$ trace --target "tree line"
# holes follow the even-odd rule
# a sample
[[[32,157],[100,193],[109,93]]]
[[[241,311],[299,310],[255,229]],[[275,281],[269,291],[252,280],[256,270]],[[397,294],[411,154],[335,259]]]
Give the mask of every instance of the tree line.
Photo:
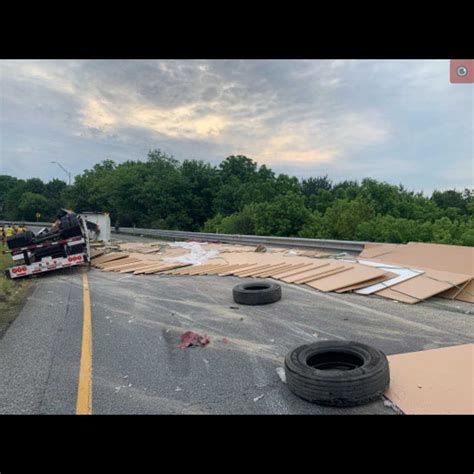
[[[45,183],[37,178],[24,180],[5,175],[0,176],[0,219],[34,221],[38,212],[42,221],[52,221],[59,207],[66,207],[78,212],[109,212],[113,223],[118,222],[120,226],[131,226],[193,231],[351,240],[360,240],[401,243],[409,241],[421,241],[474,246],[474,189],[435,191],[430,196],[366,177],[361,181],[344,181],[335,183],[327,176],[313,177],[301,180],[285,174],[277,174],[265,165],[260,166],[247,156],[229,156],[217,166],[202,161],[192,160],[179,161],[159,150],[149,151],[146,161],[128,161],[118,164],[111,160],[106,160],[77,176],[71,186],[58,178]]]

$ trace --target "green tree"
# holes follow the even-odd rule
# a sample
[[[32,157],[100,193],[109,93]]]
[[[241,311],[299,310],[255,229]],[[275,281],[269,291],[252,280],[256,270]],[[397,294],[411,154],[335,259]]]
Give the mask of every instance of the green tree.
[[[302,195],[293,193],[289,193],[278,197],[267,203],[260,203],[252,206],[255,217],[255,231],[257,235],[292,236],[297,236],[299,232],[307,221],[311,218],[311,212],[304,206],[304,199]]]
[[[332,182],[326,174],[325,176],[316,177],[316,178],[311,177],[307,179],[303,179],[301,183],[301,187],[303,194],[307,197],[316,194],[321,190],[330,192],[332,188]]]
[[[299,237],[308,238],[317,238],[322,239],[328,237],[327,230],[324,224],[324,220],[322,215],[319,211],[315,211],[309,215],[301,230],[299,232]]]
[[[254,209],[250,206],[246,206],[243,210],[230,216],[223,218],[218,229],[218,233],[230,234],[253,235],[255,234],[255,227],[256,219]]]
[[[336,239],[349,240],[354,238],[358,225],[363,222],[370,220],[374,215],[374,209],[372,203],[360,197],[350,202],[348,199],[337,199],[327,210],[323,219],[323,226],[328,237]]]
[[[465,200],[462,193],[454,190],[447,190],[442,192],[437,190],[435,190],[432,195],[431,199],[439,208],[443,209],[454,208],[458,208],[464,212],[466,208],[465,205],[466,205]]]
[[[18,185],[19,179],[6,175],[0,175],[0,215],[3,219],[7,219],[7,206],[6,202],[7,194],[14,188]]]
[[[41,215],[41,219],[44,219],[45,216],[50,216],[52,212],[50,205],[47,198],[39,194],[30,192],[25,192],[21,197],[18,204],[18,211],[17,215],[21,220],[30,221],[36,221],[36,214],[38,211]]]

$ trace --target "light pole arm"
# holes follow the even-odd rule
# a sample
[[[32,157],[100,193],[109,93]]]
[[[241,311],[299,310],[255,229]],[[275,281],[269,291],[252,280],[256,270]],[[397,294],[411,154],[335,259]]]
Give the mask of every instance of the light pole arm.
[[[67,173],[69,180],[69,185],[71,185],[71,173],[62,165],[59,162],[53,161],[50,163],[54,163],[56,164],[66,173]]]

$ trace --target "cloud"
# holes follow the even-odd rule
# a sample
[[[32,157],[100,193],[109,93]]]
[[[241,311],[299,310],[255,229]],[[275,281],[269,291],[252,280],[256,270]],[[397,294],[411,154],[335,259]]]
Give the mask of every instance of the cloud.
[[[196,158],[216,163],[231,154],[245,154],[276,169],[300,176],[322,173],[345,179],[359,179],[370,176],[394,182],[405,179],[415,187],[425,189],[448,185],[464,186],[472,182],[473,90],[449,84],[449,61],[285,61],[225,60],[101,61],[0,61],[0,156],[1,172],[25,176],[37,175],[45,179],[52,177],[56,171],[48,162],[59,159],[76,174],[97,161],[110,158],[119,161],[143,158],[149,148],[161,148],[179,159]],[[444,173],[446,162],[455,163],[459,171]]]

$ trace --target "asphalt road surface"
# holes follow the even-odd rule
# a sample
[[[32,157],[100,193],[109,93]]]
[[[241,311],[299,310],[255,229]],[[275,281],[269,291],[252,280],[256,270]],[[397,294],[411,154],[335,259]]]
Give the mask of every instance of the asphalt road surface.
[[[388,355],[474,342],[472,305],[438,299],[410,306],[378,298],[355,295],[321,293],[303,286],[282,284],[283,298],[277,303],[260,307],[235,305],[232,298],[232,287],[243,280],[233,277],[184,277],[160,275],[137,276],[92,270],[87,273],[90,293],[92,351],[91,410],[94,414],[396,414],[395,410],[382,400],[360,407],[342,409],[318,406],[301,400],[290,392],[277,373],[287,352],[300,344],[326,339],[355,340],[373,345]],[[0,413],[49,414],[75,414],[77,408],[84,315],[84,291],[82,269],[69,269],[39,276],[34,279],[33,289],[20,314],[0,340]],[[207,335],[212,339],[208,346],[179,349],[180,335],[188,329]]]

